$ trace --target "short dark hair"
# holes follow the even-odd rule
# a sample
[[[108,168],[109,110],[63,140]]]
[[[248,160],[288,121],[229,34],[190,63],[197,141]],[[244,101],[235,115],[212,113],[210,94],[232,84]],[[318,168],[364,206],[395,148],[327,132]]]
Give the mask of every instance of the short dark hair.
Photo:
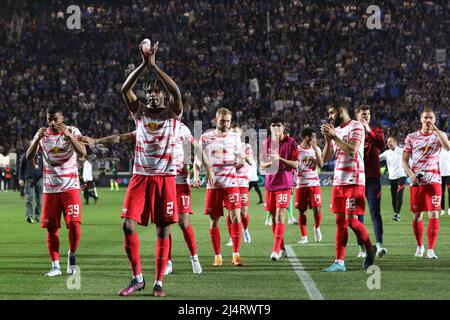
[[[269,124],[276,123],[280,123],[284,125],[285,122],[284,119],[278,116],[273,116],[275,117],[272,117]]]
[[[231,128],[234,128],[232,129],[237,128],[241,128],[240,124],[236,122],[234,122],[231,124]]]
[[[301,133],[301,137],[304,139],[309,136],[312,136],[313,133],[315,133],[314,129],[310,127],[305,127],[302,131]]]
[[[61,106],[57,105],[51,105],[53,106],[48,106],[46,110],[46,113],[49,114],[54,114],[59,113],[63,114],[63,108]]]
[[[398,141],[398,140],[397,136],[393,135],[390,135],[390,137],[389,135],[387,139],[391,138],[392,139],[396,141],[397,143]]]
[[[356,107],[355,110],[355,114],[357,114],[362,111],[369,110],[370,112],[370,106],[366,105],[360,105]]]
[[[150,90],[151,87],[156,87],[160,89],[160,91],[162,91],[167,94],[166,88],[161,80],[157,79],[150,79],[144,83],[142,87],[145,92],[149,90]]]

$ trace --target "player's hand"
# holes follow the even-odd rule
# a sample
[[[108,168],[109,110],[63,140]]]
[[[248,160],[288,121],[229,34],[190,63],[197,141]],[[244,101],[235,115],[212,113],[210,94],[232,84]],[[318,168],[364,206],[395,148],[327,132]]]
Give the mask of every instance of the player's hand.
[[[337,135],[335,133],[334,126],[331,124],[327,123],[327,124],[322,125],[321,130],[322,134],[324,135],[327,140],[330,140]]]
[[[436,125],[432,122],[430,121],[428,124],[430,128],[434,131],[439,131],[439,130]]]
[[[200,181],[199,177],[194,177],[193,184],[192,184],[194,188],[199,189],[200,187]]]
[[[420,183],[418,179],[416,174],[415,174],[411,176],[410,175],[411,182],[414,186],[418,186]]]
[[[63,132],[63,134],[67,137],[71,136],[71,133],[68,128],[64,123],[58,123],[60,124],[56,124],[55,127],[57,130]]]
[[[359,122],[363,125],[366,133],[370,132],[371,129],[369,125],[365,119],[361,119]]]
[[[37,131],[37,132],[35,136],[35,139],[40,140],[46,135],[47,135],[47,128],[43,128],[45,127],[41,128]]]
[[[280,155],[278,154],[272,154],[270,155],[271,163],[273,162],[276,162],[280,160]]]
[[[86,145],[95,145],[96,143],[96,139],[86,136],[82,136],[81,138],[81,142]]]
[[[24,180],[19,180],[19,185],[20,187],[24,187],[24,183],[25,184]]]
[[[212,170],[211,169],[207,169],[206,172],[206,176],[207,180],[211,186],[215,186],[214,185],[216,181],[216,178]]]

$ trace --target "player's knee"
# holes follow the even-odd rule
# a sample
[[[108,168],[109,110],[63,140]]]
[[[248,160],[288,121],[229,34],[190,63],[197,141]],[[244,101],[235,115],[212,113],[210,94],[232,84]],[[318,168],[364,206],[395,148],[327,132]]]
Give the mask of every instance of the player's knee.
[[[178,223],[179,227],[183,230],[186,230],[189,226],[190,222],[189,224],[189,221],[184,220],[180,220]]]
[[[131,235],[135,230],[134,223],[132,221],[126,220],[123,223],[123,230],[124,234],[129,235]]]

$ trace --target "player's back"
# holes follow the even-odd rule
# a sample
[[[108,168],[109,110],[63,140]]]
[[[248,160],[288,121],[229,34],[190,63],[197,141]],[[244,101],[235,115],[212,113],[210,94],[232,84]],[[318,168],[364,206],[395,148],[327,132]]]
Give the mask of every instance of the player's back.
[[[296,181],[297,187],[303,187],[320,186],[317,168],[317,159],[315,151],[312,147],[304,148],[300,145],[298,147],[298,157],[299,165],[297,169],[297,176]]]

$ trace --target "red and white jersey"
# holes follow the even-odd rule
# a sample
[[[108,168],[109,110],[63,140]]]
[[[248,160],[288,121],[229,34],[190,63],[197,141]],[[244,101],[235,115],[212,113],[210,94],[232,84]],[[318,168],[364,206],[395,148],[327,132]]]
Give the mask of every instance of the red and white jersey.
[[[71,190],[80,189],[80,185],[78,169],[78,156],[72,144],[66,136],[62,132],[53,133],[49,127],[46,133],[39,143],[39,147],[43,154],[43,160],[44,164],[43,173],[44,178],[43,193],[59,193]],[[75,138],[75,139],[80,140],[82,136],[78,128],[72,126],[68,126],[68,129]]]
[[[363,125],[359,122],[354,120],[351,120],[345,124],[334,129],[336,134],[342,141],[348,143],[355,140],[362,142],[361,143],[355,155],[351,156],[346,153],[332,140],[331,145],[334,152],[335,160],[334,179],[333,184],[334,186],[357,185],[365,185],[364,157],[364,145],[365,133]]]
[[[439,154],[442,146],[435,132],[425,135],[420,130],[418,131],[407,135],[403,152],[411,155],[412,162],[411,164],[413,173],[423,172],[424,174],[423,178],[421,178],[420,184],[423,185],[434,183],[441,183],[441,178],[439,166]]]
[[[135,121],[136,126],[135,141],[136,139],[135,154],[135,158],[133,170],[133,174],[152,176],[176,176],[177,172],[176,163],[174,152],[176,144],[176,139],[180,126],[180,121],[181,116],[177,117],[171,117],[165,110],[150,116],[144,115],[142,109],[132,115]]]
[[[212,166],[213,173],[215,174],[216,181],[213,187],[208,181],[207,189],[214,189],[238,187],[236,176],[236,166],[241,149],[241,141],[240,137],[237,133],[229,131],[223,136],[217,136],[214,129],[203,134],[200,138],[200,143],[202,150],[206,150],[208,156]]]
[[[177,169],[176,184],[190,185],[190,175],[187,169],[187,165],[185,165],[185,155],[189,157],[191,155],[187,155],[188,147],[186,151],[185,149],[186,145],[192,145],[194,142],[194,138],[191,132],[188,127],[184,124],[180,122],[180,129],[178,134],[176,138],[175,155]]]
[[[244,166],[236,171],[236,175],[238,186],[239,187],[249,187],[249,182],[250,176],[249,178],[250,170],[250,166],[247,161],[245,161]],[[252,156],[253,154],[252,148],[250,144],[244,143],[242,143],[242,153],[245,157]]]
[[[299,165],[297,169],[296,186],[297,188],[304,187],[309,187],[320,186],[320,183],[317,168],[317,159],[315,151],[312,147],[304,148],[300,145],[298,145],[298,159]],[[319,148],[319,153],[321,152]]]

